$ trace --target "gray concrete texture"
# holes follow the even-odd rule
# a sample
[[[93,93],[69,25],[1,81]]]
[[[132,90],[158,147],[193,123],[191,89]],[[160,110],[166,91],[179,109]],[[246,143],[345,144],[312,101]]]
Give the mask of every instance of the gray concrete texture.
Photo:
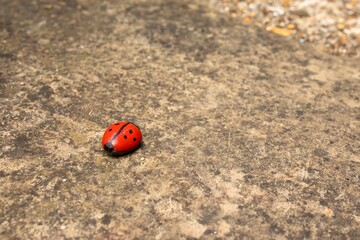
[[[1,93],[0,224],[0,239],[287,239],[360,239],[360,63],[359,59],[337,58],[321,52],[313,46],[301,45],[252,26],[244,26],[237,20],[219,13],[201,1],[174,0],[170,1],[98,1],[92,0],[56,1],[0,0],[0,89]],[[132,154],[116,158],[108,156],[101,148],[102,134],[108,125],[119,120],[132,121],[141,127],[143,134],[143,146]]]

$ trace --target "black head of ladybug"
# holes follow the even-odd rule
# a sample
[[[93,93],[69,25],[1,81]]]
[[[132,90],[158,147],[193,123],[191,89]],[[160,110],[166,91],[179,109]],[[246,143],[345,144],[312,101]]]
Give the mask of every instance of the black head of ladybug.
[[[104,150],[105,150],[111,154],[112,154],[113,150],[114,152],[114,147],[112,143],[110,142],[109,142],[104,145]]]

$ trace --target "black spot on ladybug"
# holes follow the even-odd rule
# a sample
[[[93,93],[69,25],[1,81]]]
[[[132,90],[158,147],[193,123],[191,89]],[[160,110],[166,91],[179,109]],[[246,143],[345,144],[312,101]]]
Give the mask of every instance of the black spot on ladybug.
[[[124,139],[127,139],[127,137],[128,136],[124,135]]]
[[[133,141],[136,141],[136,138],[133,138]]]
[[[111,129],[109,129],[109,132],[113,130]]]
[[[131,135],[133,133],[132,129],[130,129],[129,132]]]
[[[119,125],[119,123],[114,124],[117,125]]]
[[[128,124],[131,124],[129,122],[127,123],[120,127],[120,128],[117,132],[112,138],[111,141],[115,139],[116,139],[116,138]]]
[[[105,151],[110,152],[108,153],[112,153],[114,151],[114,147],[111,142],[109,142],[105,144],[104,147]]]

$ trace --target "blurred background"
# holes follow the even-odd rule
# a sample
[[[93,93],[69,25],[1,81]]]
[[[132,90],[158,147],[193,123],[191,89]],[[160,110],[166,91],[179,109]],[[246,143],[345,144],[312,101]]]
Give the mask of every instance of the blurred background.
[[[266,29],[272,33],[295,39],[301,43],[311,42],[315,44],[324,51],[337,55],[359,56],[360,34],[360,0],[212,0],[212,4],[217,6],[222,12],[226,12],[232,16],[240,18],[245,24],[254,24]]]

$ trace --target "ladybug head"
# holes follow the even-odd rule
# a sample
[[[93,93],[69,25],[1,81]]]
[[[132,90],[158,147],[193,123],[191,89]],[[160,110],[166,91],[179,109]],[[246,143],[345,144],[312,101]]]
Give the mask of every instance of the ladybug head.
[[[112,143],[111,142],[107,142],[104,146],[104,149],[111,154],[114,150],[114,147]]]

